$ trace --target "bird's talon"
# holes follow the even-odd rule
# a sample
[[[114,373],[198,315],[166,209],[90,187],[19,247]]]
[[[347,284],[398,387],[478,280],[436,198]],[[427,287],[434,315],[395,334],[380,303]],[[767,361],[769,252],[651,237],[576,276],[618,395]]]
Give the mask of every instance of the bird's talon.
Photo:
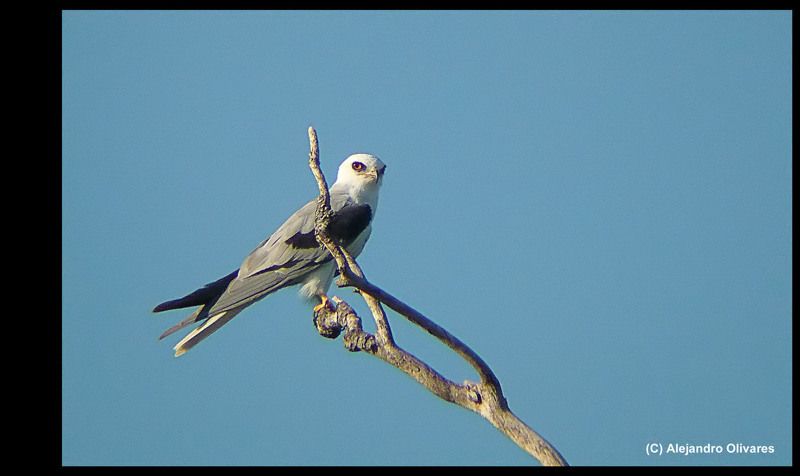
[[[326,309],[332,312],[335,311],[336,307],[329,299],[325,294],[320,296],[322,302],[314,307],[313,310],[314,314],[318,313],[324,309]]]

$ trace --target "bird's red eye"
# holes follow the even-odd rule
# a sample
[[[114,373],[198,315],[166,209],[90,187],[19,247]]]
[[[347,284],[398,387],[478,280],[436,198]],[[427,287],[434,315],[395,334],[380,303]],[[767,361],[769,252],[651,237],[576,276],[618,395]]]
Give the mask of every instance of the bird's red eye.
[[[352,169],[358,172],[363,171],[366,167],[363,163],[356,161],[352,163]]]

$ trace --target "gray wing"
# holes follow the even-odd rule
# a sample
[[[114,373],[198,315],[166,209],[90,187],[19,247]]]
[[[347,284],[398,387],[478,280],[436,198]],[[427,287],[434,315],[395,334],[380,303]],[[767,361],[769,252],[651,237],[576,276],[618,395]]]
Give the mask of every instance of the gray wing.
[[[316,200],[312,200],[297,211],[274,233],[255,248],[244,260],[237,276],[209,311],[209,315],[246,306],[281,288],[299,283],[306,275],[332,259],[331,255],[317,243],[314,233],[314,222],[316,206]],[[346,194],[331,193],[331,206],[335,214],[330,226],[332,236],[346,243],[352,240],[369,225],[372,213],[368,205],[355,206],[348,203]]]
[[[332,259],[329,253],[317,243],[313,230],[316,200],[312,200],[295,213],[274,233],[255,248],[245,259],[236,276],[229,275],[184,298],[166,303],[156,309],[194,304],[201,299],[202,307],[165,333],[162,337],[199,320],[204,319],[203,323],[182,339],[175,347],[175,356],[180,356],[228,322],[247,306],[277,290],[300,282],[310,273]],[[331,191],[331,207],[334,212],[329,229],[333,238],[346,246],[356,241],[362,246],[372,217],[372,211],[368,205],[356,205],[349,203],[347,195]]]
[[[248,305],[283,287],[295,284],[304,276],[318,267],[329,259],[326,252],[318,246],[315,240],[312,246],[297,246],[292,243],[292,237],[310,234],[313,239],[314,219],[316,199],[308,203],[291,216],[278,230],[260,244],[245,258],[236,277],[210,310],[210,314]],[[308,245],[312,243],[302,243]]]

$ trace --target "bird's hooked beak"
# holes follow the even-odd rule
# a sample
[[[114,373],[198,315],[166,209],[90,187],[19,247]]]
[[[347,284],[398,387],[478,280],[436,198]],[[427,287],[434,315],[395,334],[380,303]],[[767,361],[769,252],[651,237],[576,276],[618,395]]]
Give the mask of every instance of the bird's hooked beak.
[[[381,182],[386,169],[386,168],[385,164],[382,168],[377,170],[373,172],[368,172],[370,173],[366,174],[372,178],[374,182],[378,182],[379,183]]]

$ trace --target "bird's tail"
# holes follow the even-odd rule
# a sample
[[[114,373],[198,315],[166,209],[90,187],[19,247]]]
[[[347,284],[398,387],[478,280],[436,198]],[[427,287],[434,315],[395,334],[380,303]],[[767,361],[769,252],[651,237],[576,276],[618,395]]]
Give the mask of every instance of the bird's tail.
[[[239,274],[237,270],[181,298],[164,302],[154,308],[152,312],[158,312],[195,306],[201,306],[184,319],[161,334],[160,340],[196,322],[204,320],[202,324],[183,339],[175,346],[176,356],[181,355],[213,332],[237,314],[239,310],[228,311],[209,316],[208,311],[225,291],[230,283]]]
[[[164,302],[156,306],[152,312],[160,312],[168,310],[197,306],[198,305],[208,304],[218,299],[233,279],[235,279],[239,271],[238,269],[211,283],[207,284],[201,288],[181,298],[176,299]]]
[[[159,340],[163,339],[168,336],[182,329],[191,324],[200,320],[203,318],[201,315],[207,306],[202,306],[195,311],[184,319],[175,325],[165,331],[159,336]]]
[[[175,357],[182,355],[197,344],[217,330],[222,326],[229,321],[239,313],[242,309],[234,309],[221,312],[210,317],[176,344],[174,348],[175,352]]]

